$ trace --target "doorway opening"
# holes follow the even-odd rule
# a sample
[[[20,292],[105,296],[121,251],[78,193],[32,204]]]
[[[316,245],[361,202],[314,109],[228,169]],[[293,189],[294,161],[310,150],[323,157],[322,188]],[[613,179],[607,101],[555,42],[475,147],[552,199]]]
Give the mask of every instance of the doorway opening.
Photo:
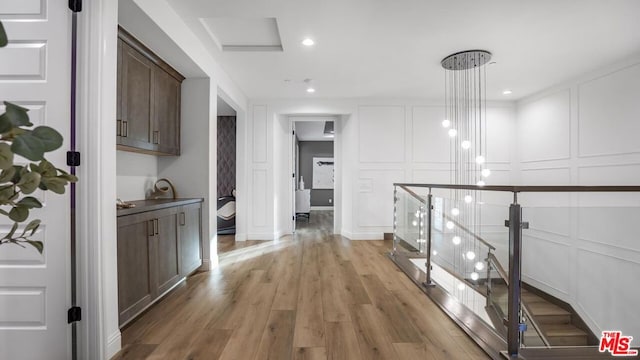
[[[333,233],[334,227],[334,219],[336,156],[335,130],[338,116],[309,116],[289,116],[292,126],[293,182],[292,186],[293,196],[293,232],[312,230],[319,230]]]
[[[218,242],[218,253],[223,253],[235,247],[236,221],[236,168],[237,158],[236,154],[237,142],[237,114],[235,110],[222,99],[218,96],[217,101],[217,211],[216,215]]]

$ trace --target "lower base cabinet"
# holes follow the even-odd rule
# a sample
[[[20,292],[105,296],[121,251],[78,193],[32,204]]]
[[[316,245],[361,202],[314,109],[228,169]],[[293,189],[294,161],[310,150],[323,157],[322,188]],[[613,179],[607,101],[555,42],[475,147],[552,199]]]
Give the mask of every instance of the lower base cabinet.
[[[144,212],[118,217],[118,227],[117,235],[119,321],[120,327],[124,325],[171,289],[184,278],[202,265],[201,202]]]

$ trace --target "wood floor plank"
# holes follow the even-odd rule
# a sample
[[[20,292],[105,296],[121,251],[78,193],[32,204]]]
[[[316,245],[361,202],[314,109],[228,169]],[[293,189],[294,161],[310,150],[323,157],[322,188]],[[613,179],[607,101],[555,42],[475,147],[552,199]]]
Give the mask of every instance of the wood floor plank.
[[[362,275],[363,282],[368,293],[380,315],[383,326],[391,338],[392,342],[405,343],[416,343],[422,341],[420,333],[409,316],[403,310],[399,305],[397,300],[384,286],[377,275],[373,274]]]
[[[275,310],[271,312],[267,325],[264,330],[258,353],[255,360],[271,360],[290,359],[292,356],[293,342],[293,334],[295,323],[295,312],[290,310]]]
[[[327,360],[326,351],[324,347],[310,347],[308,348],[296,348],[294,352],[293,360]]]
[[[445,328],[444,323],[453,321],[449,318],[427,298],[418,289],[416,293],[407,289],[406,291],[393,292],[393,294],[398,300],[403,309],[403,311],[413,322],[420,331],[425,343],[428,344],[431,351],[437,359],[467,359],[468,355],[464,350],[464,347],[459,344]],[[467,335],[460,329],[458,329],[460,335]]]
[[[357,304],[371,304],[371,301],[358,274],[355,269],[351,261],[344,261],[339,264],[342,277],[341,277],[344,287],[344,296],[348,305]]]
[[[319,251],[319,259],[322,293],[322,300],[324,320],[329,322],[350,321],[348,305],[344,295],[344,288],[337,262],[330,249],[330,244],[326,243],[320,246]]]
[[[260,342],[269,316],[276,288],[275,284],[269,283],[261,283],[257,291],[254,295],[258,301],[248,304],[244,310],[244,316],[233,332],[219,359],[224,360],[249,359],[253,359],[256,354]]]
[[[318,263],[318,248],[314,245],[304,245],[310,247],[304,252],[299,294],[296,315],[296,323],[294,337],[294,346],[299,347],[321,347],[325,345],[324,332],[324,321],[322,309],[322,294],[320,276],[320,271]]]
[[[157,346],[156,344],[129,344],[124,346],[122,350],[114,357],[110,360],[144,360],[154,351]]]
[[[326,322],[325,325],[327,357],[328,360],[357,360],[362,359],[355,331],[353,325],[350,321],[344,321],[340,322]]]
[[[364,304],[360,305],[351,305],[351,314],[362,357],[367,360],[382,359],[386,359],[390,360],[398,358],[392,345],[392,342],[378,317],[375,307],[369,304]]]
[[[217,360],[292,359],[346,359],[353,360],[422,358],[441,360],[484,359],[488,358],[475,343],[388,260],[385,253],[391,248],[391,242],[379,241],[353,242],[338,235],[331,235],[331,224],[320,224],[326,218],[312,215],[312,220],[293,236],[284,237],[277,242],[264,242],[252,248],[240,249],[241,255],[225,257],[217,268],[193,276],[123,330],[123,348],[112,360],[137,359]]]
[[[223,350],[227,344],[232,334],[233,330],[215,329],[204,329],[192,335],[196,337],[186,352],[187,354],[184,360],[218,360]]]

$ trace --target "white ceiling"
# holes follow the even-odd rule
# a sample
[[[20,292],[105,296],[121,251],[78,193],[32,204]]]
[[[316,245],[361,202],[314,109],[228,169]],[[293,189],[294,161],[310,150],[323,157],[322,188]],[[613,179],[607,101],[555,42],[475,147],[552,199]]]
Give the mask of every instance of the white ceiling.
[[[299,141],[333,141],[333,138],[327,137],[324,136],[324,127],[326,121],[335,121],[335,117],[290,117],[291,120],[295,121],[295,132]]]
[[[443,96],[444,71],[439,64],[441,59],[451,53],[468,49],[485,49],[492,52],[496,63],[488,67],[488,98],[493,99],[517,99],[558,83],[621,60],[640,51],[640,0],[482,0],[399,0],[393,1],[371,0],[279,0],[269,1],[247,0],[168,0],[219,60],[226,70],[250,98],[301,97],[402,97],[438,99]],[[245,19],[276,18],[284,52],[225,52],[218,47],[200,20],[205,18]],[[306,78],[312,79],[317,93],[308,95],[302,82]],[[306,35],[312,37],[317,45],[307,49],[300,43]],[[508,98],[501,94],[506,87],[514,91]]]

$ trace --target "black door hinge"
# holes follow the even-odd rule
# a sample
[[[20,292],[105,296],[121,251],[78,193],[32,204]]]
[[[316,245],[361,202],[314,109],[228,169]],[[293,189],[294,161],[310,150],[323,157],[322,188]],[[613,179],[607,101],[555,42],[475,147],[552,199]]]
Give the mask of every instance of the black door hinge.
[[[292,178],[295,178],[295,173],[292,173]]]
[[[74,322],[81,321],[81,308],[76,306],[72,307],[68,310],[68,323],[70,324]]]
[[[80,153],[76,151],[68,151],[67,154],[67,165],[70,166],[80,166]]]
[[[69,0],[69,8],[74,12],[81,12],[82,10],[82,0]]]
[[[292,135],[295,135],[295,130],[292,130]]]
[[[292,220],[295,220],[295,216],[292,216]]]

